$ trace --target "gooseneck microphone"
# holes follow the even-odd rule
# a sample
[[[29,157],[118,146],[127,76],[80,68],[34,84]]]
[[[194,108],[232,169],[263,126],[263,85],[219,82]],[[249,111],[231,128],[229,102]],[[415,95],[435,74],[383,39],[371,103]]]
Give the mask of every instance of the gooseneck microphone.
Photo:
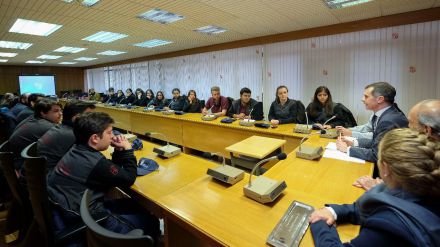
[[[251,115],[253,110],[254,110],[255,107],[254,107],[250,110],[249,115],[251,120],[252,119],[252,115]]]
[[[251,187],[252,183],[251,182],[252,176],[255,172],[257,168],[259,168],[260,165],[264,163],[275,159],[282,160],[283,160],[287,158],[287,155],[284,153],[280,153],[276,155],[262,160],[257,163],[252,170],[250,174],[249,180],[248,187]]]
[[[166,146],[158,147],[160,148],[155,147],[153,148],[153,152],[157,153],[160,156],[166,158],[170,158],[177,155],[181,153],[181,149],[180,148],[169,144],[168,138],[165,134],[158,132],[146,132],[145,135],[148,136],[156,135],[160,135],[164,137],[167,144]]]
[[[336,115],[333,116],[327,120],[322,124],[322,126],[326,125],[328,122],[336,118],[338,116]]]
[[[307,111],[305,111],[306,120],[306,124],[308,130],[309,128],[309,121]]]

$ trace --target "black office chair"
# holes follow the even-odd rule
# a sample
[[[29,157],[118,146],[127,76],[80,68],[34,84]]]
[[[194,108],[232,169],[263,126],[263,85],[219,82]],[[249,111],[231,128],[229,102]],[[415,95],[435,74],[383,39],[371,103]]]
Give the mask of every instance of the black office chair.
[[[81,221],[73,226],[69,226],[61,231],[55,234],[53,225],[52,210],[55,209],[49,200],[46,181],[46,158],[41,156],[37,156],[37,143],[35,142],[28,146],[22,151],[21,155],[25,160],[24,165],[30,201],[32,206],[32,210],[34,215],[27,234],[23,242],[22,247],[31,246],[63,246],[67,243],[77,242],[84,238],[85,226]]]
[[[14,167],[14,155],[10,149],[9,141],[4,141],[0,147],[0,163],[5,178],[8,184],[13,198],[11,204],[8,208],[8,212],[5,230],[5,240],[7,244],[21,242],[25,237],[32,218],[32,211],[28,196],[26,189],[21,186],[17,177]]]
[[[99,247],[103,246],[112,247],[126,246],[135,247],[141,247],[154,246],[154,240],[148,235],[143,235],[143,231],[140,229],[136,229],[126,234],[122,234],[116,233],[106,229],[97,223],[95,219],[90,214],[89,206],[93,192],[88,189],[84,193],[82,199],[80,209],[81,217],[87,227],[87,243],[88,247]]]

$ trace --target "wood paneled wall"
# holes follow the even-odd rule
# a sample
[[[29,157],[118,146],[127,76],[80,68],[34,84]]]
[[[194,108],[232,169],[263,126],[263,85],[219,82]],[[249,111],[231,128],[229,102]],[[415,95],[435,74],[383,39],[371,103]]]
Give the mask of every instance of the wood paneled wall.
[[[23,74],[54,74],[56,82],[56,89],[58,95],[60,91],[78,89],[84,90],[84,71],[82,68],[66,67],[54,67],[32,66],[0,66],[0,94],[3,94],[7,92],[19,93],[19,88],[18,75]]]

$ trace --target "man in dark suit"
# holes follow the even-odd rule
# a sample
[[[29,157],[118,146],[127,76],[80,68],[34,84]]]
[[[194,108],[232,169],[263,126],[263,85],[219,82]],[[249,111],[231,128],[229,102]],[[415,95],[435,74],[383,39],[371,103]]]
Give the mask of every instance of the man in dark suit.
[[[398,110],[398,109],[394,104],[394,100],[396,93],[395,88],[386,82],[376,82],[365,87],[363,98],[362,100],[365,105],[366,109],[370,110],[374,112],[371,122],[373,133],[372,139],[359,139],[352,142],[343,138],[339,138],[336,143],[338,150],[349,153],[349,156],[358,158],[372,162],[377,162],[378,152],[378,145],[384,134],[393,129],[398,128],[403,128],[408,127],[408,121],[404,114]]]
[[[230,117],[238,119],[248,119],[248,118],[256,120],[262,120],[264,117],[263,108],[261,103],[251,98],[251,89],[245,87],[240,90],[240,99],[233,101],[229,114]]]

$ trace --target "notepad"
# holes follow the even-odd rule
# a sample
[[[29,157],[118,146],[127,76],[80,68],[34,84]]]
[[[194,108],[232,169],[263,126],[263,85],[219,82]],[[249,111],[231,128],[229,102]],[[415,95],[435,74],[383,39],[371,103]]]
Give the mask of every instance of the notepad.
[[[360,163],[364,164],[365,162],[366,161],[358,158],[351,157],[346,153],[337,150],[336,143],[332,142],[330,142],[325,148],[325,150],[323,156],[323,157],[347,161],[351,162]]]

